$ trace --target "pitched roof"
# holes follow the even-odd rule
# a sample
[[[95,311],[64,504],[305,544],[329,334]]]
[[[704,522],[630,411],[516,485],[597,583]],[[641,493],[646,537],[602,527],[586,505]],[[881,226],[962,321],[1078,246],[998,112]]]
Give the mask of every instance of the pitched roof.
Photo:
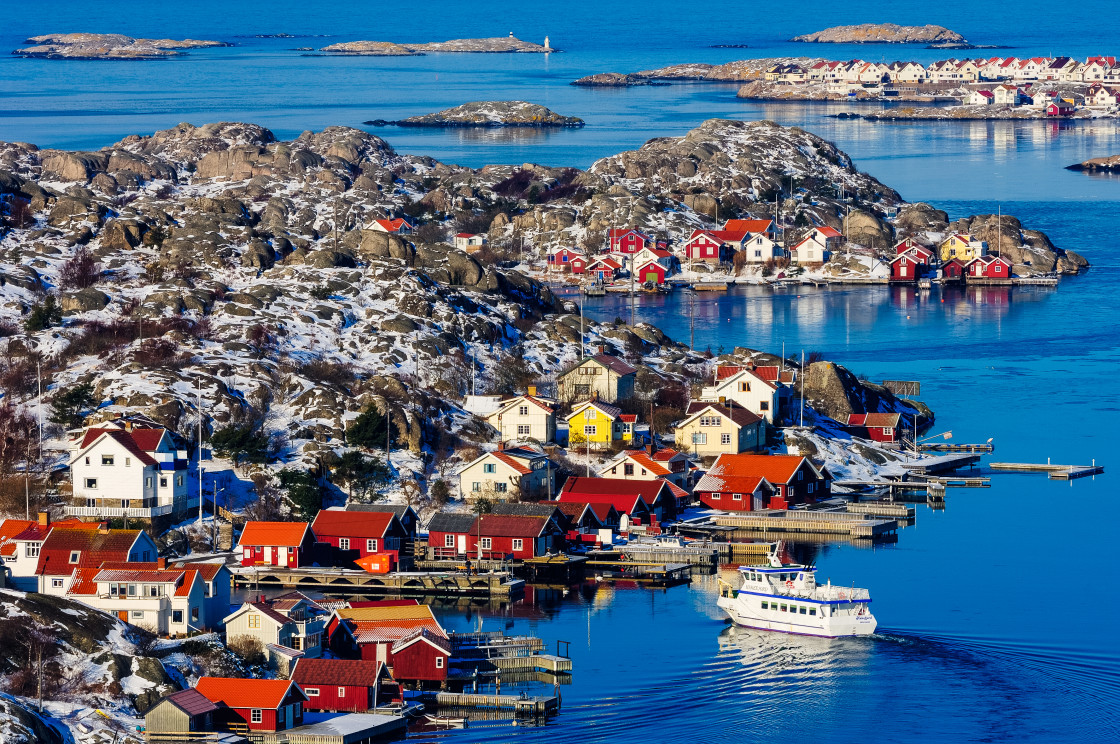
[[[769,231],[773,225],[773,220],[769,219],[732,219],[726,221],[723,227],[724,231],[737,231],[753,233],[761,233]]]
[[[610,354],[600,354],[592,356],[585,357],[559,374],[561,377],[571,372],[591,360],[623,376],[636,373],[637,370],[622,360]]]
[[[557,503],[553,501],[544,501],[540,502],[498,502],[492,505],[490,514],[498,514],[539,517],[552,517],[559,510]]]
[[[489,418],[501,413],[512,406],[517,405],[523,402],[530,403],[547,412],[550,413],[554,410],[552,405],[537,397],[526,394],[500,401],[498,409],[486,417]]]
[[[425,630],[435,637],[446,636],[442,629],[434,618],[405,618],[400,620],[382,621],[347,621],[346,626],[357,643],[394,643],[415,633],[419,630]]]
[[[817,227],[816,230],[822,235],[827,238],[841,237],[842,233],[834,228],[826,225],[826,226]]]
[[[101,571],[97,568],[81,568],[73,571],[71,583],[67,591],[67,595],[81,596],[87,596],[96,594],[97,590],[97,585],[95,579],[96,575]]]
[[[291,675],[291,679],[301,686],[314,685],[337,686],[372,686],[376,684],[384,663],[378,661],[311,658],[303,658],[298,661]]]
[[[396,232],[405,227],[411,228],[412,226],[410,222],[402,218],[397,218],[393,219],[375,219],[374,222],[388,232]]]
[[[7,519],[0,523],[0,556],[7,557],[15,555],[16,546],[12,540],[15,537],[25,531],[30,527],[38,523],[34,520]]]
[[[441,511],[433,515],[428,523],[427,528],[429,532],[466,533],[474,522],[474,515],[468,512],[453,512]]]
[[[613,478],[569,477],[565,483],[557,501],[578,501],[596,504],[601,503],[610,504],[620,513],[630,514],[640,501],[647,506],[653,506],[666,485],[666,481],[656,480],[645,481]]]
[[[804,462],[813,467],[806,458],[798,455],[763,455],[747,453],[739,454],[721,454],[708,471],[708,475],[727,477],[738,477],[759,476],[764,478],[772,484],[788,484]]]
[[[357,504],[351,503],[346,505],[346,511],[353,512],[382,512],[391,513],[400,518],[407,514],[409,510],[415,511],[410,505],[392,504]]]
[[[195,570],[204,581],[210,581],[214,580],[219,572],[224,569],[228,570],[223,562],[201,562],[179,561],[174,566],[178,568],[185,568]]]
[[[392,651],[395,655],[405,648],[417,642],[426,642],[448,655],[452,654],[452,647],[450,641],[445,637],[433,632],[427,628],[419,628],[410,634],[401,638],[393,644]]]
[[[872,413],[856,414],[852,413],[847,418],[847,426],[876,427],[893,428],[898,426],[901,416],[899,413]]]
[[[645,450],[628,450],[623,453],[624,456],[644,468],[652,474],[657,476],[670,475],[672,471],[652,459]]]
[[[520,475],[525,475],[532,472],[531,468],[526,467],[517,459],[509,455],[503,451],[493,451],[487,454],[493,457],[501,462],[511,468]]]
[[[298,695],[298,699],[306,701],[306,697],[292,681],[288,680],[220,678],[215,677],[201,677],[194,688],[213,703],[222,703],[231,708],[258,708],[277,709],[291,693]]]
[[[694,488],[695,493],[718,493],[723,492],[752,494],[763,483],[769,484],[764,477],[756,476],[714,475],[710,472],[701,477]]]
[[[309,526],[306,522],[249,521],[245,525],[237,545],[261,546],[294,547],[301,545]]]
[[[318,512],[311,528],[317,539],[326,536],[335,536],[367,538],[382,538],[396,519],[394,514],[386,512],[353,512],[340,509],[323,509]]]
[[[71,462],[75,460],[86,450],[104,436],[117,442],[146,466],[153,466],[158,465],[157,461],[148,454],[140,445],[134,435],[135,431],[151,431],[149,430],[136,430],[129,432],[120,429],[98,428],[91,428],[86,430],[77,452]],[[141,437],[146,444],[150,444],[147,437]],[[162,429],[159,434],[162,438]]]
[[[694,401],[689,404],[686,412],[687,418],[681,425],[685,425],[702,412],[709,409],[730,420],[739,427],[747,426],[758,422],[763,419],[740,405],[724,405],[716,402]]]
[[[634,228],[611,228],[608,233],[610,238],[621,238],[628,234],[633,233],[639,235],[645,240],[651,240],[650,236]]]
[[[489,513],[481,515],[475,520],[470,529],[470,534],[486,537],[537,537],[544,533],[550,521],[550,517],[542,516],[514,515]]]
[[[127,561],[130,550],[141,534],[141,530],[101,530],[71,529],[55,526],[42,543],[35,574],[53,576],[70,575],[75,568],[95,568],[107,561]],[[70,563],[70,557],[75,551],[79,553],[78,562]]]
[[[667,462],[682,454],[682,453],[674,449],[666,447],[662,447],[653,451],[652,459],[657,462]]]
[[[340,619],[357,621],[378,622],[421,619],[435,619],[430,606],[421,604],[394,604],[367,607],[338,609],[335,613]]]
[[[191,717],[212,713],[220,709],[216,705],[192,687],[165,695],[164,699]]]
[[[101,582],[122,582],[167,583],[177,582],[187,571],[181,570],[107,569],[102,568],[95,576],[95,580]]]
[[[621,409],[617,407],[595,400],[585,401],[575,406],[572,411],[568,416],[566,420],[570,420],[582,412],[589,407],[593,407],[610,418],[615,419],[621,415]]]
[[[289,618],[273,609],[268,602],[248,602],[232,612],[223,619],[224,622],[235,616],[251,610],[258,612],[271,620],[281,626],[291,621]]]

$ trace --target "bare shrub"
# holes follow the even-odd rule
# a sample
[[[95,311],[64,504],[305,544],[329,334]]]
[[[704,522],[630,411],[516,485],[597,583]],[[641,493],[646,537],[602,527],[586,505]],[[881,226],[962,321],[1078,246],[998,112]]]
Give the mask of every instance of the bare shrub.
[[[83,289],[93,286],[101,276],[101,267],[92,253],[86,247],[82,246],[75,251],[73,256],[62,265],[59,277],[59,284],[63,289],[74,290]]]
[[[228,648],[246,663],[252,666],[260,666],[266,661],[264,645],[260,640],[253,636],[245,635],[232,637],[227,643]]]
[[[143,367],[151,369],[177,370],[187,365],[192,358],[190,354],[179,351],[179,345],[169,339],[159,338],[154,338],[143,341],[138,349],[133,352],[132,357],[133,361]]]

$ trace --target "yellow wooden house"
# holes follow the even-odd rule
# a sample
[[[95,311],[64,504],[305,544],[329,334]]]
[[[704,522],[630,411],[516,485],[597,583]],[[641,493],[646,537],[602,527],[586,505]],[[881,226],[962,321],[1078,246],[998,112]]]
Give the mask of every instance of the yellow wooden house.
[[[987,256],[987,243],[974,238],[968,234],[954,233],[943,241],[939,247],[940,261],[945,263],[955,258],[966,263],[977,257]]]
[[[599,401],[586,401],[576,405],[572,412],[566,419],[569,427],[569,445],[590,445],[596,448],[605,448],[617,442],[630,442],[633,438],[633,431],[636,417],[623,414],[619,408]]]

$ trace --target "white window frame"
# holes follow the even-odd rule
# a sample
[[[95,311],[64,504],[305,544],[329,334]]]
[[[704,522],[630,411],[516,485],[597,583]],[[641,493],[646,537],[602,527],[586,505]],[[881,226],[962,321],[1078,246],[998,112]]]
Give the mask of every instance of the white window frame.
[[[730,445],[732,442],[732,434],[725,432],[721,434],[721,445]]]
[[[338,686],[337,691],[338,697],[343,698],[346,696],[346,688],[342,686]]]
[[[524,546],[523,539],[521,538],[513,538],[512,541],[512,550],[517,551],[523,550]]]
[[[251,709],[250,720],[251,723],[258,723],[258,724],[263,722],[263,714],[262,709]]]
[[[60,578],[52,578],[52,588],[64,588],[64,580]]]
[[[585,424],[584,429],[584,436],[597,436],[597,425],[591,425]]]
[[[530,435],[531,431],[530,425],[517,425],[517,434],[520,436],[525,436]]]
[[[445,661],[444,657],[441,655],[436,657],[435,662],[435,667],[438,669],[444,669],[444,661]]]
[[[492,550],[492,538],[486,537],[484,538],[480,538],[479,543],[482,550]]]
[[[97,478],[86,478],[84,482],[85,482],[85,489],[96,490],[98,487],[97,482]]]
[[[304,688],[304,692],[310,697],[318,697],[320,694],[319,688],[315,688],[307,687],[309,688]]]
[[[456,538],[454,534],[446,534],[444,540],[444,547],[455,547],[455,542]]]
[[[378,549],[378,542],[376,538],[371,538],[366,540],[366,548],[367,552],[376,553]]]
[[[339,538],[339,546],[338,546],[340,550],[350,550],[350,542],[349,538]]]

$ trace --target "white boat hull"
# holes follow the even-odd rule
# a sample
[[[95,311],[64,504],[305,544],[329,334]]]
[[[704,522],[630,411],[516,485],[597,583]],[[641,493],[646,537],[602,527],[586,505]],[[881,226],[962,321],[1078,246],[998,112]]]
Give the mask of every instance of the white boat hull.
[[[873,635],[878,623],[868,609],[861,614],[841,605],[829,615],[824,615],[819,604],[809,600],[793,598],[780,598],[791,604],[795,602],[800,606],[817,607],[817,614],[813,615],[760,609],[758,596],[740,594],[734,597],[719,597],[717,602],[735,624],[749,628],[802,635],[832,638],[852,636]]]

